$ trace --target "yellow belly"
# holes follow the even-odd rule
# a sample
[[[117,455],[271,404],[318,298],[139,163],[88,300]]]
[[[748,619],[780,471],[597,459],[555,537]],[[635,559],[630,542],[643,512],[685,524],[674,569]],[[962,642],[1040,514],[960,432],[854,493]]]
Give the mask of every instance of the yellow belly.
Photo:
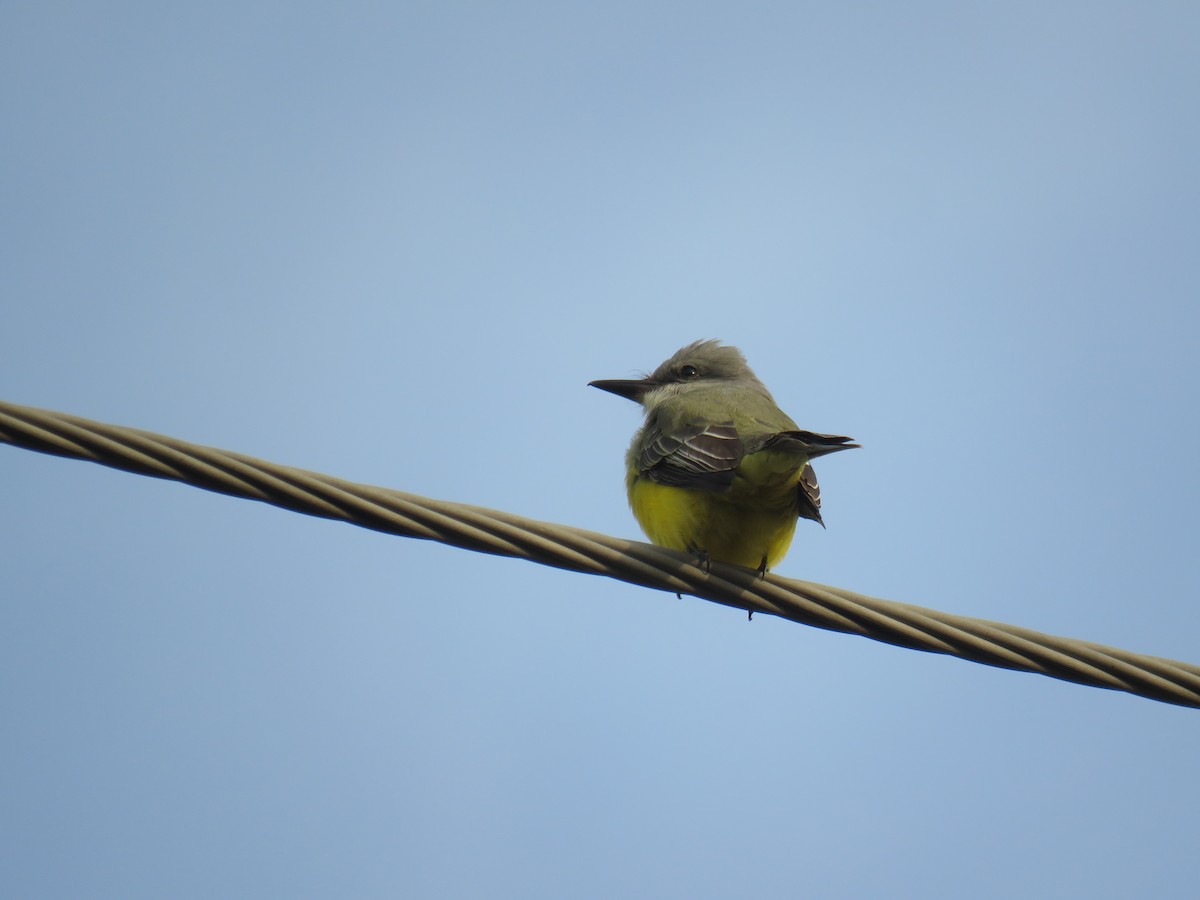
[[[787,473],[751,484],[743,478],[736,479],[732,489],[724,493],[662,485],[631,471],[627,483],[631,508],[643,531],[653,543],[683,551],[708,554],[710,558],[758,569],[765,560],[768,569],[781,561],[790,546],[797,520],[796,487],[799,471],[791,460]]]

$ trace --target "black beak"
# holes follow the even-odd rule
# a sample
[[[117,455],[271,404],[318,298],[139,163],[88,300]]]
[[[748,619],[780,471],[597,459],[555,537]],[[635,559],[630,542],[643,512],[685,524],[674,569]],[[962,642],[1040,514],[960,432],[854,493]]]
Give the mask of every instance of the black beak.
[[[636,380],[600,380],[589,382],[589,385],[636,402],[641,402],[642,397],[657,384],[648,378]]]

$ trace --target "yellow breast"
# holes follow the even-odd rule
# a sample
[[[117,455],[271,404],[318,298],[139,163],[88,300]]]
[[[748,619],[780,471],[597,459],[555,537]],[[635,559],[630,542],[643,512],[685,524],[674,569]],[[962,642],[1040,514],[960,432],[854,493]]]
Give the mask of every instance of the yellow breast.
[[[740,467],[731,489],[724,493],[662,485],[631,470],[626,481],[630,505],[642,529],[653,543],[682,551],[707,554],[714,559],[758,569],[765,559],[768,569],[781,561],[790,546],[797,520],[796,492],[800,469],[792,456],[783,470],[766,459],[758,460],[750,468]],[[757,454],[746,462],[767,454]]]

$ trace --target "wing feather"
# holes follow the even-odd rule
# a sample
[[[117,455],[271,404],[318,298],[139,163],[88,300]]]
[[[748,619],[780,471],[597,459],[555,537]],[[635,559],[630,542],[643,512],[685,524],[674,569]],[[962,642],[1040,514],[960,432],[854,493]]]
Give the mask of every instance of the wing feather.
[[[797,489],[798,499],[798,512],[799,516],[813,520],[823,525],[823,521],[820,513],[820,488],[814,471],[811,465],[806,464],[801,473]]]
[[[739,434],[732,423],[711,424],[697,422],[665,432],[655,423],[648,424],[642,440],[637,462],[640,473],[661,484],[723,492],[731,486],[735,470],[745,454]]]

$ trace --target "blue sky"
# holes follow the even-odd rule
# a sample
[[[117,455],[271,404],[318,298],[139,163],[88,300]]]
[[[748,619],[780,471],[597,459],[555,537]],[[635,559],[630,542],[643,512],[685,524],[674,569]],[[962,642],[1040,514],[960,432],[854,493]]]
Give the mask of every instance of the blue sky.
[[[804,522],[779,574],[1198,663],[1200,655],[1196,545],[1200,202],[1200,9],[1191,3],[796,4],[88,4],[8,3],[0,12],[2,398],[143,428],[352,479],[635,537],[620,480],[636,408],[585,383],[649,370],[685,342],[713,336],[737,345],[801,427],[854,436],[864,447],[819,462],[828,531]],[[1200,872],[1195,836],[1200,719],[1195,711],[904,650],[596,578],[389,537],[91,465],[0,447],[0,716],[0,893],[26,897],[1129,897],[1192,897]]]

